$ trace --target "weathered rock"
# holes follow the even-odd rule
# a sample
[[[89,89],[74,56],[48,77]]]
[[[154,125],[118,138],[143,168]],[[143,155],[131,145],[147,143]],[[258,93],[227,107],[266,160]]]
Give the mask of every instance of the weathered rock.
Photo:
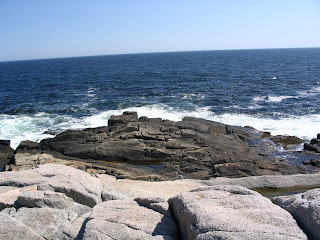
[[[308,191],[304,193],[288,196],[277,197],[273,199],[274,203],[289,211],[296,220],[300,226],[308,236],[311,239],[320,239],[320,189],[314,189]]]
[[[303,164],[307,165],[311,165],[315,167],[318,167],[319,169],[320,165],[320,160],[314,159],[310,159],[312,160],[304,161],[303,160]]]
[[[4,166],[7,164],[13,163],[14,159],[14,151],[10,146],[10,141],[8,140],[0,140],[0,171],[3,171]]]
[[[16,150],[26,150],[26,149],[30,150],[31,149],[38,150],[42,149],[40,148],[40,144],[37,142],[26,140],[28,141],[24,141],[20,142],[20,143]]]
[[[166,199],[157,197],[147,197],[143,198],[135,198],[134,200],[139,204],[145,207],[149,208],[162,214],[168,217],[172,218],[171,210],[169,209],[169,205]]]
[[[256,175],[306,173],[306,169],[284,164],[274,164],[267,156],[275,151],[273,146],[262,138],[263,133],[253,129],[238,127],[191,117],[187,117],[177,122],[142,117],[138,119],[137,113],[127,112],[122,115],[110,117],[108,127],[93,128],[75,131],[66,131],[53,138],[41,140],[40,146],[46,151],[57,151],[67,156],[83,159],[93,159],[97,160],[125,162],[140,164],[162,163],[164,168],[160,172],[160,177],[172,179],[183,177],[205,179],[216,176],[225,176],[240,177]]]
[[[0,239],[11,240],[21,239],[44,240],[44,238],[27,226],[16,219],[4,213],[0,213]]]
[[[312,187],[316,187],[320,186],[320,177],[319,172],[315,174],[301,174],[289,175],[259,176],[255,176],[239,178],[233,179],[235,178],[227,178],[223,177],[201,182],[202,183],[209,186],[222,185],[239,185],[246,188],[253,189],[270,189],[291,188]]]
[[[30,169],[30,170],[19,171],[7,172],[2,172],[0,175],[0,186],[4,186],[21,187],[35,185],[41,183],[42,179],[41,178],[41,174],[35,171]]]
[[[101,193],[103,189],[103,184],[101,180],[87,173],[67,166],[55,164],[44,164],[46,165],[41,165],[37,168],[30,170],[11,172],[5,172],[0,175],[0,186],[7,186],[20,187],[36,185],[38,190],[47,191],[61,192],[65,194],[76,202],[87,206],[92,207],[101,201]]]
[[[87,206],[92,207],[101,202],[101,193],[103,189],[103,184],[101,180],[97,178],[93,177],[89,174],[73,168],[68,167],[63,165],[53,164],[44,164],[46,165],[41,165],[37,168],[33,170],[38,173],[42,175],[42,180],[40,184],[38,184],[38,190],[49,191],[61,192],[65,194],[76,202]]]
[[[177,228],[174,221],[170,218],[150,209],[140,206],[137,202],[129,200],[116,200],[104,202],[94,207],[84,230],[84,239],[177,239]]]
[[[318,137],[319,133],[317,136],[317,139],[311,139],[310,143],[305,143],[304,146],[304,150],[314,152],[316,154],[320,154],[320,139],[318,138],[319,136]]]
[[[289,136],[277,135],[278,136],[274,136],[270,137],[271,140],[276,143],[286,148],[291,146],[292,145],[298,145],[305,142],[301,139],[297,137],[293,136]]]
[[[35,232],[45,239],[60,239],[57,237],[62,235],[59,229],[62,226],[66,224],[77,219],[78,215],[73,212],[64,210],[49,208],[26,208],[22,207],[24,208],[20,208],[15,212],[10,210],[10,216],[16,219],[33,230]],[[72,239],[70,236],[64,239]]]
[[[65,195],[66,194],[61,193],[46,191],[23,191],[18,197],[14,205],[19,208],[21,207],[34,208],[41,208],[46,207],[60,209],[68,210],[77,213],[78,215],[82,215],[92,210],[89,207],[75,202],[70,198]]]
[[[182,239],[278,239],[308,239],[289,213],[276,206],[268,199],[263,197],[257,193],[239,186],[217,186],[194,190],[189,192],[185,192],[173,198],[169,199],[170,206],[178,222],[179,222]]]
[[[105,184],[103,190],[101,194],[102,201],[115,200],[121,200],[130,199],[129,197],[123,194],[118,192],[111,187],[107,184]]]
[[[30,191],[34,191],[36,190],[36,186],[32,186],[19,188],[15,187],[7,186],[0,186],[0,211],[4,209],[5,208],[9,208],[15,206],[15,204],[18,198],[21,193]]]

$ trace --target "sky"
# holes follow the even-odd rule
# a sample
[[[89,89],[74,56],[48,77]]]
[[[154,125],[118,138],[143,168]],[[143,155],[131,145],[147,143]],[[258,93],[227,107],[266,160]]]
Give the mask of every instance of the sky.
[[[187,51],[231,49],[288,48],[313,47],[320,47],[320,0],[183,0],[130,0],[4,0],[0,0],[0,61],[35,59],[80,56],[156,52]]]

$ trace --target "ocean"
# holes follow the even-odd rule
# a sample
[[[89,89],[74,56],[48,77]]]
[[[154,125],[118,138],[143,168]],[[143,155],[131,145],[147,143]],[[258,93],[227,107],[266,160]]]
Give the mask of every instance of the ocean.
[[[20,141],[27,140],[39,141],[44,138],[53,137],[45,131],[58,132],[68,129],[77,129],[107,125],[108,118],[114,114],[120,114],[124,111],[137,111],[139,116],[157,117],[179,121],[185,116],[192,116],[239,126],[251,126],[262,131],[268,131],[275,135],[292,135],[308,140],[315,137],[320,131],[320,48],[300,49],[229,50],[209,51],[136,54],[83,57],[5,62],[0,62],[0,139],[9,139],[13,148],[17,147]]]

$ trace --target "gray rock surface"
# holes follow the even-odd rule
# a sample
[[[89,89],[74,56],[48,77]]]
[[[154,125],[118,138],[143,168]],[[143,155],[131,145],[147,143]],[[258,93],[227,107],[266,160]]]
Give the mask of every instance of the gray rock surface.
[[[0,206],[1,216],[5,216],[2,221],[4,225],[0,227],[0,234],[14,240],[15,236],[12,232],[8,233],[7,227],[16,226],[23,230],[17,230],[18,238],[21,231],[25,231],[29,239],[167,239],[179,239],[179,231],[172,216],[172,209],[183,233],[187,233],[187,229],[191,229],[191,239],[306,239],[290,214],[259,194],[239,186],[231,186],[238,184],[251,188],[268,188],[310,186],[319,184],[319,174],[304,174],[285,176],[258,176],[235,179],[219,178],[207,180],[183,179],[179,180],[158,182],[138,181],[127,179],[117,179],[111,176],[101,174],[93,175],[68,166],[53,164],[45,164],[29,170],[6,172],[0,172]],[[219,186],[226,183],[230,186]],[[167,199],[171,198],[168,204]]]
[[[137,202],[130,200],[116,200],[104,202],[94,207],[84,230],[84,239],[158,239],[177,239],[177,228],[173,219],[147,208],[139,206]]]
[[[95,206],[97,203],[101,202],[101,193],[103,189],[103,184],[101,180],[97,178],[93,177],[89,174],[63,165],[51,164],[47,164],[45,165],[41,165],[37,168],[33,170],[38,173],[42,176],[42,180],[40,184],[38,184],[38,190],[49,191],[61,192],[65,194],[76,202],[91,207]]]
[[[310,239],[320,239],[320,189],[314,189],[303,193],[291,196],[287,196],[277,197],[273,199],[273,202],[278,205],[290,212],[304,231],[306,232]]]
[[[14,205],[19,208],[21,207],[34,208],[40,208],[47,207],[51,208],[68,210],[77,213],[78,215],[82,215],[92,210],[91,208],[85,205],[80,204],[75,202],[64,194],[62,193],[47,191],[23,191],[18,197]]]
[[[169,199],[169,203],[180,226],[182,239],[278,239],[308,239],[289,213],[273,204],[270,200],[253,191],[244,188],[239,186],[223,186],[208,187],[194,190],[189,192],[185,192],[173,198]]]
[[[104,161],[114,161],[132,163],[163,164],[163,168],[156,179],[167,178],[172,179],[182,177],[186,178],[207,179],[213,176],[219,176],[240,177],[256,175],[265,175],[305,173],[307,169],[285,164],[274,164],[267,156],[275,151],[275,147],[263,139],[263,133],[250,128],[243,128],[186,116],[182,121],[175,122],[166,120],[143,117],[138,118],[137,113],[133,112],[127,112],[122,115],[112,116],[108,122],[110,126],[73,131],[69,130],[59,134],[55,138],[45,139],[41,141],[40,145],[43,150],[60,152],[66,156],[79,158],[84,160],[89,159]],[[117,170],[110,173],[119,176]],[[129,174],[122,177],[135,177]]]
[[[0,239],[7,240],[25,239],[36,240],[45,240],[40,235],[30,228],[24,224],[12,217],[4,213],[0,213]]]
[[[246,188],[253,189],[266,189],[272,188],[276,189],[285,188],[313,187],[320,187],[320,176],[319,172],[314,174],[305,174],[283,175],[276,175],[272,176],[268,175],[264,176],[255,176],[239,178],[233,179],[235,178],[226,178],[222,177],[206,181],[200,181],[205,185],[211,186],[218,185],[239,185]]]
[[[71,221],[73,221],[79,216],[75,213],[70,211],[50,208],[29,208],[21,207],[15,212],[10,210],[10,216],[14,218],[30,228],[45,239],[59,239],[56,237],[61,235],[59,228],[64,225]],[[70,239],[72,238],[67,238]]]

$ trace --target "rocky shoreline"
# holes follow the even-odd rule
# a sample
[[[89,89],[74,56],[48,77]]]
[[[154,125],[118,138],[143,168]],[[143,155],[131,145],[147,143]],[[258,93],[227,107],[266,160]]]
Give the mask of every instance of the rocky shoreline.
[[[112,176],[104,174],[90,174],[71,167],[59,164],[44,164],[32,169],[0,173],[0,239],[166,239],[309,239],[319,239],[320,219],[320,190],[316,189],[288,197],[276,197],[272,201],[256,192],[248,189],[260,187],[266,188],[279,187],[320,186],[320,174],[306,174],[279,176],[260,176],[240,178],[218,178],[210,180],[182,179],[182,180],[154,182],[124,179],[118,179]]]
[[[11,148],[8,141],[1,141],[0,146],[0,165],[7,170],[19,170],[33,168],[39,164],[50,163],[59,163],[73,166],[92,173],[105,173],[121,178],[139,179],[151,181],[188,178],[197,179],[209,179],[215,177],[241,177],[267,175],[283,175],[305,173],[310,173],[318,170],[318,164],[320,160],[319,145],[320,140],[314,139],[309,143],[304,144],[305,151],[301,151],[296,155],[303,154],[308,157],[304,164],[293,164],[278,156],[277,148],[292,149],[297,146],[303,144],[303,140],[289,136],[272,136],[268,133],[259,131],[249,127],[238,127],[196,118],[187,117],[178,122],[156,118],[138,117],[137,112],[125,112],[124,114],[111,116],[108,122],[108,126],[96,128],[91,128],[80,130],[69,130],[61,133],[53,138],[45,139],[39,143],[28,141],[22,142],[14,152]]]
[[[195,118],[186,118],[178,122],[142,117],[138,118],[137,113],[127,112],[122,115],[110,117],[107,127],[79,130],[69,130],[54,137],[40,142],[23,141],[15,151],[10,148],[10,141],[0,141],[0,165],[5,172],[0,172],[0,239],[197,239],[319,239],[320,225],[320,176],[318,163],[320,134],[308,144],[294,137],[276,136],[247,127],[243,128]],[[304,144],[304,151],[298,152],[311,158],[306,163],[295,165],[280,159],[275,155],[277,147],[281,146],[286,149],[293,149],[299,144]],[[287,196],[277,196],[271,200],[252,190],[261,189],[290,189],[293,188],[305,188],[303,193]]]

